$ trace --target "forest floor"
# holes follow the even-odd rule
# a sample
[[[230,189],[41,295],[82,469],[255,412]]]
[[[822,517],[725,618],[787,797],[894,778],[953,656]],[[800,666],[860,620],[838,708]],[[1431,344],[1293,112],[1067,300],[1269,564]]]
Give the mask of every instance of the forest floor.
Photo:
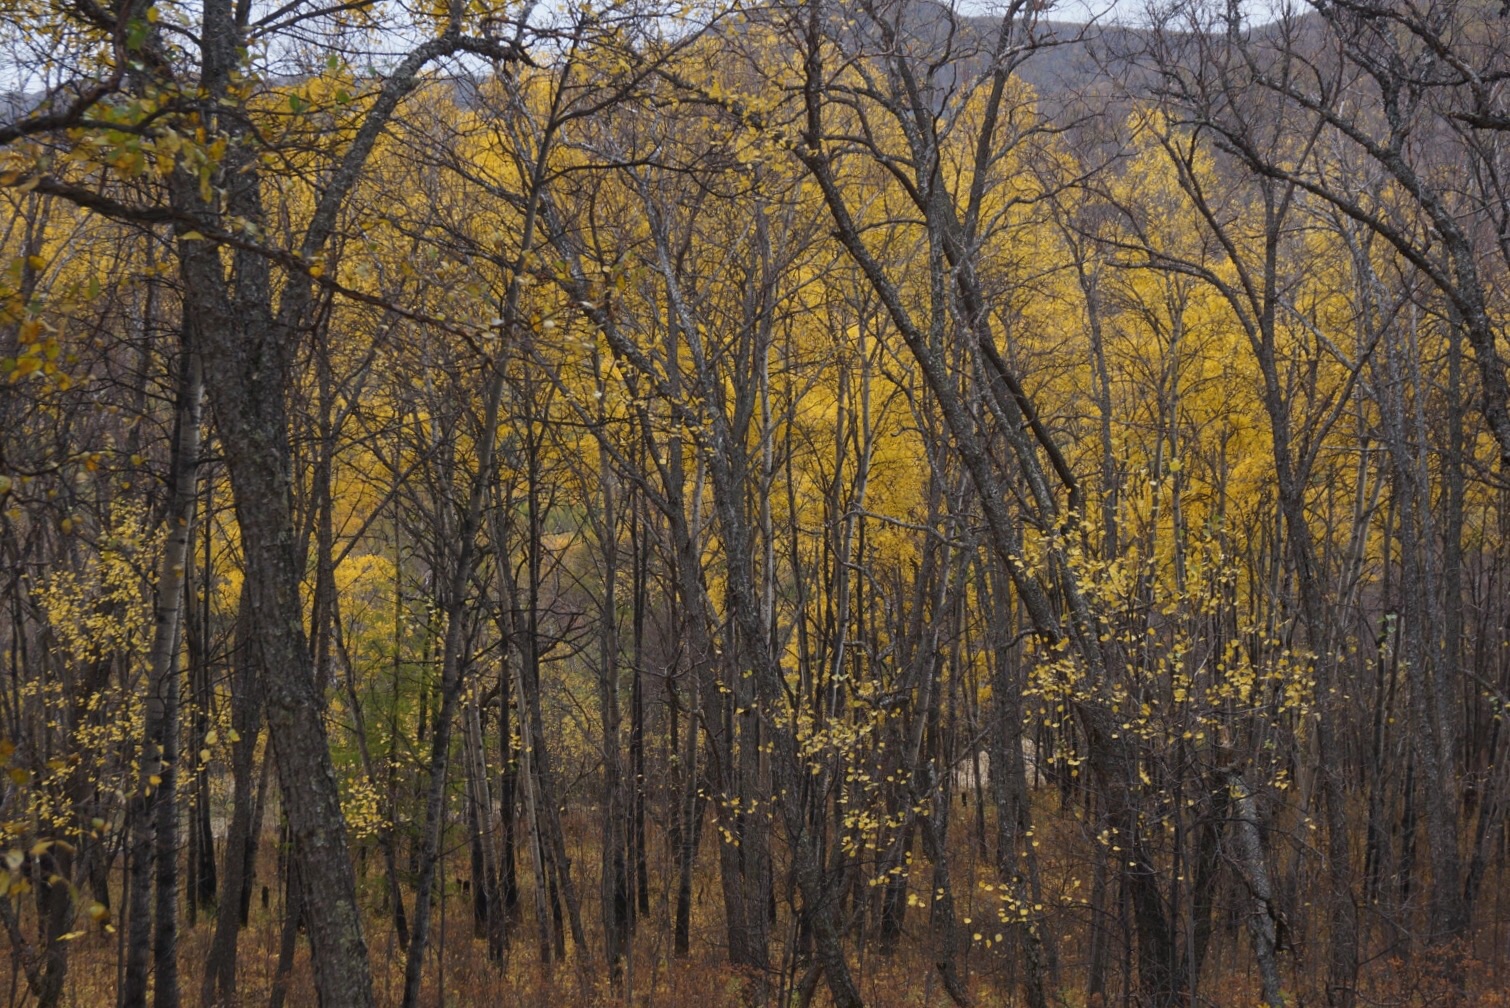
[[[690,955],[680,959],[671,956],[668,900],[658,891],[638,929],[620,986],[610,985],[600,954],[584,960],[572,950],[565,961],[547,967],[540,963],[526,867],[509,957],[503,965],[488,960],[486,940],[474,936],[469,898],[462,888],[467,859],[462,849],[447,864],[446,884],[436,906],[421,1008],[682,1008],[730,1008],[801,1003],[791,991],[803,968],[779,977],[791,920],[783,904],[772,932],[772,978],[763,998],[758,977],[726,963],[716,857],[701,856],[695,882]],[[1360,973],[1359,1005],[1399,1008],[1510,1008],[1510,977],[1504,952],[1510,935],[1503,899],[1490,899],[1463,962],[1448,973],[1421,958],[1406,960],[1393,948],[1376,942]],[[924,911],[912,910],[899,949],[886,957],[870,942],[849,941],[852,969],[866,1004],[878,1008],[952,1008],[931,958]],[[249,923],[240,942],[236,1008],[262,1008],[273,1001],[283,920],[275,838],[268,836],[260,853]],[[1240,921],[1219,921],[1196,1004],[1213,1008],[1244,1008],[1257,1004],[1258,984]],[[358,878],[363,901],[371,909],[366,929],[378,1008],[399,1008],[405,958],[383,906],[386,884],[374,855]],[[97,1008],[116,1002],[120,934],[92,931],[75,939],[64,1002],[68,1008]],[[1136,1007],[1136,1000],[1123,998],[1118,975],[1132,968],[1130,953],[1113,937],[1110,999],[1097,1002],[1084,994],[1089,937],[1070,926],[1058,934],[1057,991],[1050,996],[1055,1008]],[[977,1008],[1014,1008],[1025,1003],[1010,938],[1004,944],[986,928],[996,947],[972,940],[957,963]],[[1281,960],[1291,1005],[1323,1005],[1324,949],[1300,943]],[[195,1008],[213,925],[213,913],[201,913],[193,926],[184,921],[179,948],[184,1008]],[[301,937],[285,984],[284,1008],[316,1008],[307,944]],[[953,860],[957,893],[991,874],[967,842],[956,841]],[[596,892],[595,862],[586,846],[571,851],[582,892]],[[0,1006],[25,1005],[25,985],[0,978]],[[1046,876],[1056,871],[1054,851],[1074,847],[1069,837],[1044,837]],[[568,825],[578,840],[591,832],[586,817]],[[598,921],[583,915],[590,945],[598,938]],[[811,1005],[822,1008],[829,1000],[820,980]],[[968,837],[970,825],[962,822],[952,837]],[[919,873],[913,890],[927,889],[927,879]]]

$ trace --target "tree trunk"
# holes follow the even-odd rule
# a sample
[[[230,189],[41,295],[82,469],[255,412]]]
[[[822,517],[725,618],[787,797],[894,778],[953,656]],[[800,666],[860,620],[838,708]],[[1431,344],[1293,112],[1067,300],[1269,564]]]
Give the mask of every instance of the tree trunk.
[[[1262,1001],[1268,1008],[1281,1008],[1284,1004],[1277,958],[1279,918],[1270,881],[1260,830],[1257,803],[1241,774],[1230,769],[1225,775],[1231,806],[1235,862],[1250,895],[1252,903],[1247,922],[1260,975]]]
[[[225,882],[201,982],[200,1003],[207,1007],[230,1002],[236,990],[237,950],[240,929],[247,924],[259,827],[262,788],[254,781],[254,756],[261,729],[261,700],[258,686],[260,659],[256,652],[256,636],[247,591],[243,589],[236,626],[236,642],[231,670],[232,776],[232,812],[223,849],[223,874]],[[261,772],[264,785],[269,761],[264,761]]]
[[[168,531],[158,578],[153,638],[149,658],[141,777],[131,811],[133,884],[127,919],[128,941],[126,970],[120,998],[121,1008],[145,1008],[148,982],[147,963],[152,952],[157,975],[154,990],[155,1008],[176,1008],[178,996],[176,953],[177,929],[177,830],[176,775],[179,692],[177,660],[196,505],[203,382],[198,357],[199,334],[193,322],[186,322],[181,356],[173,444],[170,461],[169,500],[165,515]],[[154,929],[150,886],[155,882],[159,888]]]

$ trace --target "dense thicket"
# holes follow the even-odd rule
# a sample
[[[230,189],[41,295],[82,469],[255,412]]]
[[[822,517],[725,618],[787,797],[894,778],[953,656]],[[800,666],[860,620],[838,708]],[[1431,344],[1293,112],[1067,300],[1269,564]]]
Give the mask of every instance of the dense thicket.
[[[0,904],[14,1004],[434,1006],[499,1001],[1071,1005],[1499,1003],[1505,980],[1506,705],[1510,700],[1510,396],[1501,344],[1510,304],[1510,18],[1470,0],[1328,0],[1253,26],[1234,5],[1156,10],[1139,28],[1077,28],[1019,0],[993,13],[906,0],[661,8],[649,0],[569,5],[72,0],[13,4],[0,17],[8,97],[0,124],[0,648]]]

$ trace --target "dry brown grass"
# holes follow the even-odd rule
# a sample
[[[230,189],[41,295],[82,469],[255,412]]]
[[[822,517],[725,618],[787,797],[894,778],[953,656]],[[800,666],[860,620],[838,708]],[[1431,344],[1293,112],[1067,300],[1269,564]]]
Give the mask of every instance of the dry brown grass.
[[[588,960],[571,953],[565,962],[544,967],[539,961],[527,870],[521,879],[524,894],[507,963],[489,962],[485,942],[473,937],[470,910],[457,881],[467,873],[465,852],[457,852],[447,867],[447,886],[436,909],[422,1003],[427,1008],[620,1008],[731,1008],[778,1003],[779,982],[771,977],[763,992],[759,978],[728,966],[725,958],[716,858],[705,850],[696,882],[691,955],[679,960],[671,956],[668,894],[657,892],[637,932],[622,986],[610,987],[596,949]],[[1394,1008],[1510,1008],[1505,899],[1490,878],[1480,905],[1478,931],[1453,963],[1402,957],[1383,944],[1385,929],[1375,927],[1376,946],[1360,977],[1361,1004]],[[1089,1008],[1084,992],[1088,936],[1083,905],[1090,882],[1077,891],[1070,880],[1090,873],[1074,823],[1044,815],[1040,834],[1045,896],[1061,909],[1052,920],[1060,950],[1055,1003],[1062,1008]],[[851,962],[866,1003],[880,1008],[950,1008],[926,948],[926,912],[914,910],[908,916],[909,937],[890,958],[850,940]],[[236,1008],[266,1006],[275,979],[282,915],[275,884],[268,907],[261,906],[261,885],[276,879],[275,853],[269,841],[262,853],[250,923],[241,938]],[[1241,928],[1228,921],[1228,930],[1215,940],[1197,1004],[1219,1008],[1246,1008],[1257,1003],[1257,983]],[[75,940],[64,1002],[70,1008],[98,1008],[115,1002],[119,936],[94,932]],[[378,911],[385,887],[373,857],[360,884],[369,913],[367,931],[378,1006],[398,1008],[405,964],[389,919]],[[1024,1003],[1018,988],[1017,961],[1010,939],[1001,947],[972,944],[960,964],[979,1008],[1010,1008]],[[971,824],[962,821],[954,831],[953,876],[960,915],[984,920],[993,898],[983,887],[995,880],[991,870],[970,847]],[[1313,921],[1310,940],[1281,961],[1293,1005],[1323,1006],[1324,948]],[[185,1008],[194,1007],[213,921],[202,914],[198,925],[182,930],[180,966]],[[595,858],[583,836],[593,826],[574,820],[574,864],[590,943],[597,941]],[[301,940],[288,981],[287,1008],[315,1006],[307,947]],[[781,905],[773,932],[772,963],[783,963],[790,922],[789,908]],[[0,978],[0,1006],[26,1004],[24,984]],[[1125,1004],[1115,974],[1106,1008]],[[652,877],[669,876],[669,864],[653,862]],[[919,863],[914,883],[926,892],[925,868]],[[827,1004],[827,993],[820,982],[814,1005]],[[1114,975],[1121,959],[1114,949]]]

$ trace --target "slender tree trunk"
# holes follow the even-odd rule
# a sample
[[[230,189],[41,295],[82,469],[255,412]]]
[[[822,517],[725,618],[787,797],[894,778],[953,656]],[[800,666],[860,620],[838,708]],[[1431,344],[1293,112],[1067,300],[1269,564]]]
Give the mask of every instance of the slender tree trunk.
[[[600,798],[604,818],[601,831],[600,906],[610,982],[616,985],[622,981],[623,961],[629,945],[632,911],[628,857],[630,835],[628,803],[622,764],[621,713],[618,684],[619,666],[619,638],[617,622],[618,536],[618,505],[610,458],[601,450],[599,457],[599,513],[596,525],[601,553],[603,594],[600,604],[597,667],[602,775]]]
[[[174,666],[164,682],[164,707],[166,718],[162,740],[161,796],[156,806],[154,931],[153,938],[153,1008],[178,1008],[180,1001],[178,955],[179,839],[176,793],[178,754],[178,722],[180,691],[180,676]]]
[[[279,947],[269,1000],[269,1008],[282,1008],[287,998],[289,981],[297,948],[297,938],[300,930],[304,925],[304,897],[297,851],[291,851],[286,863],[284,877],[285,887],[284,914],[280,935]]]
[[[640,918],[648,917],[651,911],[650,902],[646,821],[646,743],[644,681],[645,654],[644,637],[649,605],[649,547],[643,496],[635,493],[631,512],[632,586],[632,679],[630,705],[629,749],[631,784],[630,860],[635,901],[634,912]]]
[[[238,936],[248,919],[263,792],[255,779],[254,755],[261,730],[262,710],[258,684],[260,660],[256,652],[254,617],[247,592],[244,588],[237,618],[231,677],[232,812],[223,849],[223,888],[201,982],[200,1001],[207,1008],[230,1001],[236,990]],[[260,779],[264,785],[270,760],[263,760]]]
[[[190,618],[185,621],[193,708],[189,743],[185,748],[194,755],[193,796],[189,817],[187,900],[188,925],[192,930],[197,924],[200,909],[213,909],[217,890],[217,878],[208,761],[199,756],[210,748],[209,736],[213,701],[210,661],[211,633],[210,611],[212,572],[211,536],[213,480],[207,474],[204,511],[199,524],[204,533],[202,557],[194,564],[185,604]]]
[[[676,890],[673,929],[673,954],[680,959],[689,955],[694,872],[705,799],[698,759],[698,736],[697,717],[690,711],[686,713],[685,744],[678,733],[678,713],[680,708],[673,681],[667,677],[670,713],[668,721],[669,751],[678,754],[673,779],[677,786],[673,793],[676,802],[672,822],[673,826],[670,838],[676,870]],[[687,695],[694,698],[699,691],[695,683]]]
[[[507,912],[500,897],[495,847],[492,840],[491,819],[493,807],[486,763],[480,701],[470,697],[463,710],[465,751],[467,771],[466,801],[472,869],[471,885],[473,898],[474,937],[486,939],[490,961],[502,964],[507,948]]]
[[[518,913],[519,889],[516,870],[518,825],[516,812],[518,799],[518,752],[514,749],[510,712],[515,691],[512,673],[506,657],[500,674],[499,719],[500,757],[502,767],[498,799],[498,810],[500,825],[500,892],[503,919],[500,924],[504,932],[503,941],[507,946],[507,934]]]
[[[177,660],[196,505],[203,382],[201,376],[194,323],[186,323],[175,414],[175,428],[170,463],[169,502],[166,512],[168,533],[158,579],[153,639],[150,650],[140,792],[131,804],[133,893],[128,909],[128,942],[126,972],[120,998],[121,1008],[145,1008],[148,982],[147,966],[150,955],[157,973],[154,994],[155,1008],[176,1008],[178,993],[176,956],[177,926],[177,829],[176,776],[179,686]],[[152,927],[152,882],[158,884],[157,921]]]

